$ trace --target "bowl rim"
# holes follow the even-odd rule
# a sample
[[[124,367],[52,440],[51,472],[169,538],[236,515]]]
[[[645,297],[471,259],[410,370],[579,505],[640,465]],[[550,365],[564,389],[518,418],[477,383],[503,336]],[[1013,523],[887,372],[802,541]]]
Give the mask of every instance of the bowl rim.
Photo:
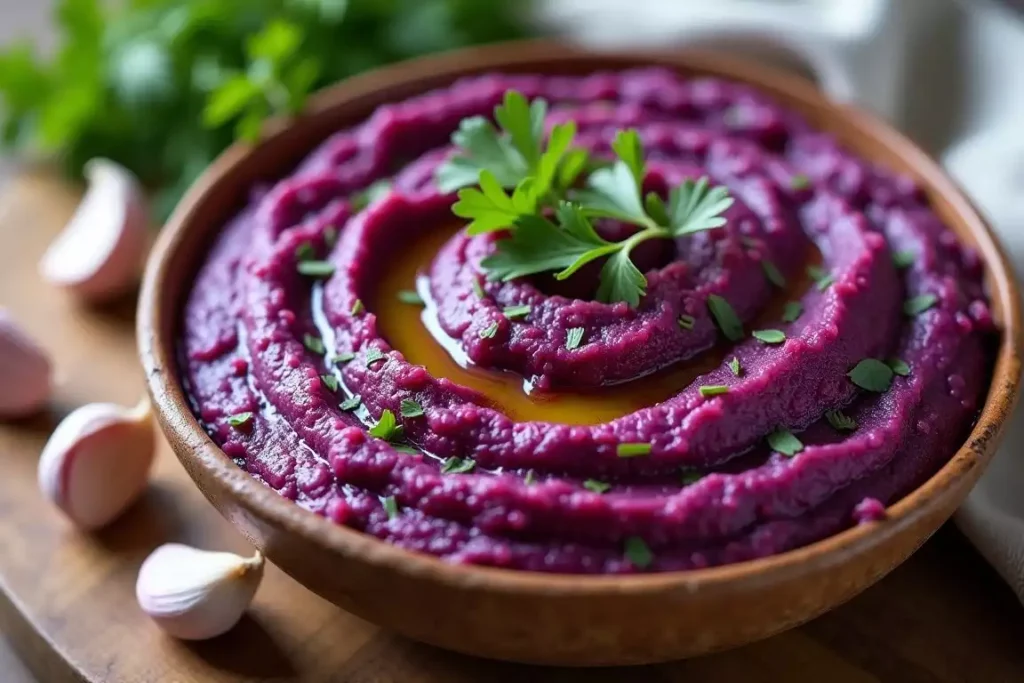
[[[381,568],[459,588],[485,587],[489,591],[584,597],[616,593],[628,595],[652,594],[674,589],[707,594],[734,590],[740,581],[753,589],[807,574],[812,563],[816,571],[828,570],[883,543],[906,526],[941,509],[944,493],[985,463],[1016,404],[1021,370],[1021,313],[1013,272],[1006,254],[979,211],[933,159],[902,134],[872,114],[852,106],[831,101],[807,81],[764,65],[704,51],[591,50],[539,39],[461,49],[394,64],[344,80],[313,95],[302,118],[268,122],[263,140],[275,138],[303,119],[327,113],[374,92],[424,82],[451,81],[476,72],[528,70],[531,64],[554,61],[567,65],[597,60],[661,66],[747,82],[770,94],[828,109],[863,135],[906,157],[921,182],[948,202],[975,240],[991,279],[990,297],[1002,304],[1002,333],[986,401],[968,438],[948,462],[926,482],[890,506],[884,522],[858,525],[810,544],[768,557],[701,569],[619,575],[562,574],[448,563],[433,556],[404,549],[331,521],[288,500],[240,469],[209,437],[192,412],[177,373],[178,362],[172,339],[162,339],[163,314],[167,309],[180,316],[181,307],[161,304],[160,292],[171,275],[169,265],[209,193],[253,152],[248,144],[236,143],[223,152],[189,189],[160,234],[146,267],[138,305],[137,338],[148,390],[166,435],[190,448],[174,448],[179,459],[198,468],[261,519],[326,548],[332,553]]]

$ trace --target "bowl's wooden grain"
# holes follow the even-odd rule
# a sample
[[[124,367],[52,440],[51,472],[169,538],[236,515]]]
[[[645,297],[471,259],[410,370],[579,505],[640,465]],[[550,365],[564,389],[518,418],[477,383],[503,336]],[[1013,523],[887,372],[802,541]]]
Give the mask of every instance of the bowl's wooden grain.
[[[534,663],[589,665],[655,662],[726,648],[761,638],[807,620],[853,596],[899,564],[954,512],[989,461],[1017,398],[1020,375],[1020,310],[1015,284],[1005,256],[978,212],[932,160],[901,135],[867,113],[829,102],[811,86],[793,76],[707,54],[594,53],[536,41],[469,50],[403,64],[348,80],[318,95],[300,120],[274,122],[260,146],[237,145],[225,152],[195,184],[166,226],[147,268],[138,314],[138,340],[149,388],[162,427],[183,465],[209,500],[276,564],[313,590],[355,614],[416,639],[466,653]],[[993,309],[1003,331],[990,392],[975,429],[950,462],[924,485],[892,507],[883,523],[860,526],[804,548],[761,560],[706,570],[620,577],[566,576],[448,565],[432,557],[411,553],[325,520],[292,504],[239,469],[206,435],[190,411],[176,373],[174,345],[181,305],[209,243],[228,218],[246,201],[248,189],[257,181],[279,178],[328,133],[363,120],[378,105],[448,83],[459,76],[488,71],[579,73],[648,64],[664,65],[689,74],[708,74],[753,83],[838,138],[855,153],[917,178],[939,214],[964,242],[977,248],[985,261]]]

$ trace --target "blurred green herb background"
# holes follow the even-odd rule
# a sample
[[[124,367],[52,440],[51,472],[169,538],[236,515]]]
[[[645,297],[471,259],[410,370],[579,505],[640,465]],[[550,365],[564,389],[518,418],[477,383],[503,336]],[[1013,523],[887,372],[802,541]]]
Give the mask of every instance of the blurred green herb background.
[[[300,111],[307,95],[322,86],[376,66],[439,50],[523,36],[528,0],[127,0],[114,4],[101,0],[58,0],[54,18],[62,40],[55,54],[43,59],[30,44],[18,44],[0,54],[0,133],[4,146],[26,157],[55,157],[75,177],[89,158],[103,156],[127,166],[153,191],[154,217],[162,221],[197,175],[235,138],[254,139],[267,115]]]

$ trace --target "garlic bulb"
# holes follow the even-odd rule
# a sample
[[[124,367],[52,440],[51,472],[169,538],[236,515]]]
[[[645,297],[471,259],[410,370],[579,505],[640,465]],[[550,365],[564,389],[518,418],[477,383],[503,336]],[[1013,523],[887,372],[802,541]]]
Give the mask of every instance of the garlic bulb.
[[[259,552],[249,559],[231,553],[206,551],[173,542],[159,547],[142,563],[137,580],[136,594],[139,605],[164,630],[175,637],[188,640],[198,640],[212,638],[230,630],[239,620],[250,604],[263,576],[264,558]]]
[[[44,448],[39,462],[38,477],[41,490],[53,502],[78,526],[84,529],[96,529],[110,523],[135,501],[146,487],[155,449],[155,438],[149,401],[145,399],[133,409],[107,403],[88,404],[75,410],[58,425]]]
[[[26,416],[40,409],[49,399],[51,391],[51,365],[47,354],[21,329],[4,309],[0,309],[0,418],[16,418]]]
[[[109,160],[99,158],[88,161],[83,170],[88,181],[88,189],[71,220],[45,253],[40,263],[40,273],[49,283],[68,288],[83,299],[96,302],[112,298],[129,290],[138,280],[149,241],[146,202],[138,181],[129,170]]]

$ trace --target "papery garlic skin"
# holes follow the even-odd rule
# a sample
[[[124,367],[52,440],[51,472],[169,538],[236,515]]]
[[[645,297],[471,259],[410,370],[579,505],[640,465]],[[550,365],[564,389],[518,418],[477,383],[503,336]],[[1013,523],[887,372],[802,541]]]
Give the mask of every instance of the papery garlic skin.
[[[249,606],[260,583],[264,572],[264,557],[258,552],[249,559],[231,553],[205,551],[181,544],[169,543],[159,547],[142,563],[136,585],[136,597],[141,608],[164,630],[171,635],[184,640],[203,640],[221,635],[235,626]]]
[[[95,403],[80,407],[64,418],[54,431],[43,450],[39,461],[38,478],[40,489],[78,527],[88,530],[97,529],[111,523],[134,502],[146,488],[156,446],[152,415],[148,399],[144,399],[139,405],[131,409],[108,403]]]
[[[143,190],[131,171],[109,160],[98,158],[85,163],[84,171],[88,184],[88,189],[70,221],[44,254],[39,266],[42,277],[52,284],[67,288],[86,301],[99,302],[113,298],[131,289],[138,281],[149,242],[147,209]]]
[[[25,417],[39,411],[50,398],[52,387],[51,379],[52,369],[48,354],[17,324],[6,310],[0,308],[0,419]]]

